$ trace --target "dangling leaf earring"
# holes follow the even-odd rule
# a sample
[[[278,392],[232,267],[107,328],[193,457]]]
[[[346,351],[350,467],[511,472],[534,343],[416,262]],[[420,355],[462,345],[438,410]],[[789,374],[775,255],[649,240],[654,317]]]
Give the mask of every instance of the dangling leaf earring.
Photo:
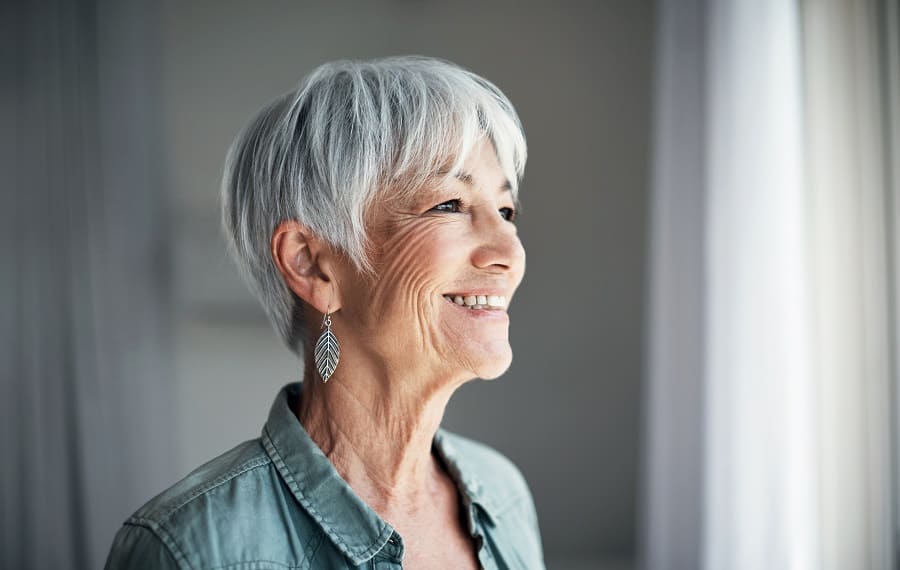
[[[326,329],[319,338],[315,346],[314,357],[315,363],[323,382],[327,382],[337,367],[340,356],[340,347],[337,338],[331,329],[331,320],[330,313],[326,311],[322,327]]]

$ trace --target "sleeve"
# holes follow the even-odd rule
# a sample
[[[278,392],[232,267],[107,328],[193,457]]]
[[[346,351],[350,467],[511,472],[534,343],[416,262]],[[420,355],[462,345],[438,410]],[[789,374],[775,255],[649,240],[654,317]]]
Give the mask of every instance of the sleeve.
[[[119,531],[115,538],[105,566],[105,570],[142,570],[146,569],[175,570],[181,568],[169,549],[153,531],[143,526],[126,523]]]

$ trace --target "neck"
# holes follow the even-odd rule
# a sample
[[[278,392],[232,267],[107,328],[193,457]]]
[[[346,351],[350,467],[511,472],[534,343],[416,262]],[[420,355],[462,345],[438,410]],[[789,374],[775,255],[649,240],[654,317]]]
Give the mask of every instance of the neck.
[[[312,439],[332,462],[340,474],[361,498],[383,516],[396,512],[409,513],[429,506],[434,494],[438,493],[443,475],[441,466],[432,453],[432,441],[441,421],[449,398],[459,383],[451,380],[424,382],[420,376],[342,359],[339,369],[326,383],[322,383],[312,361],[307,359],[303,393],[295,413]]]

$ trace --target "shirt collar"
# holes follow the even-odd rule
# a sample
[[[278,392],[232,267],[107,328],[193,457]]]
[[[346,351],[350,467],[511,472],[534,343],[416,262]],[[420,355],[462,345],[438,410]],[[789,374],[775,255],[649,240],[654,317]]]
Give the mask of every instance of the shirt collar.
[[[357,496],[306,431],[293,412],[294,405],[301,395],[302,382],[287,384],[280,392],[273,404],[261,438],[266,451],[286,484],[300,504],[321,527],[340,551],[356,565],[363,564],[384,548],[395,529]],[[463,495],[467,508],[470,528],[475,529],[474,513],[469,505],[478,505],[488,516],[489,523],[493,524],[492,514],[496,507],[473,468],[452,444],[452,435],[439,427],[434,439],[434,446]]]
[[[434,446],[443,460],[451,476],[462,493],[467,504],[477,505],[487,516],[488,522],[493,525],[496,515],[499,510],[493,495],[489,493],[478,474],[478,470],[470,464],[470,460],[455,447],[452,441],[453,435],[440,427],[435,434]],[[473,516],[471,509],[467,509],[469,518]],[[470,526],[475,522],[470,521]]]
[[[357,565],[363,564],[381,550],[395,530],[357,496],[305,430],[292,411],[292,404],[300,397],[302,383],[293,383],[284,387],[279,393],[272,407],[262,435],[262,443],[282,478],[298,501],[329,537],[340,551]]]

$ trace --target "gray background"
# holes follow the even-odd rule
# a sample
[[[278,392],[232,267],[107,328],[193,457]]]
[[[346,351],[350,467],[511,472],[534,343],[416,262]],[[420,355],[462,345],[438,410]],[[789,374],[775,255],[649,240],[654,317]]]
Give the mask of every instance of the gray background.
[[[642,320],[654,16],[652,3],[621,0],[601,2],[490,2],[387,1],[348,3],[165,2],[161,14],[161,124],[173,229],[175,344],[175,471],[182,474],[240,441],[257,436],[277,388],[301,375],[299,365],[279,341],[228,258],[218,228],[218,184],[226,150],[236,132],[262,104],[291,88],[318,63],[339,58],[365,58],[411,53],[441,57],[463,65],[495,82],[512,100],[525,124],[530,156],[522,189],[523,211],[519,230],[528,254],[528,269],[511,312],[514,361],[509,373],[494,382],[471,382],[452,398],[443,426],[493,445],[517,463],[533,487],[549,568],[632,567],[635,551],[639,483]]]
[[[466,385],[449,405],[444,426],[494,445],[521,466],[536,497],[550,569],[696,568],[702,555],[703,375],[696,372],[703,359],[704,147],[710,48],[718,22],[708,0],[560,2],[439,2],[435,0],[350,2],[186,2],[143,0],[7,0],[0,7],[0,345],[0,568],[101,568],[116,529],[141,504],[201,463],[243,440],[257,436],[276,389],[299,376],[299,366],[277,339],[227,257],[218,230],[218,181],[228,142],[255,110],[325,60],[418,52],[454,60],[497,82],[517,105],[528,133],[531,155],[522,191],[525,207],[520,226],[530,267],[512,309],[515,363],[503,379]],[[649,163],[651,114],[656,116],[653,173]]]

